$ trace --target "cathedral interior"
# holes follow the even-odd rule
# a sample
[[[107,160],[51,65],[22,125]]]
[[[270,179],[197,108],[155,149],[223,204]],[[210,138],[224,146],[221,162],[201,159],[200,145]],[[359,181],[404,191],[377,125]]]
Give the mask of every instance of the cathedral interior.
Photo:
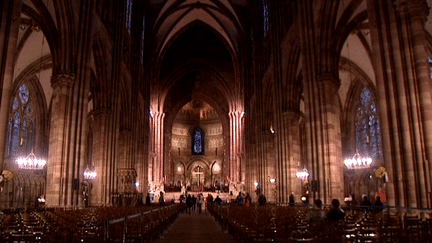
[[[270,203],[285,204],[292,193],[297,201],[302,197],[311,202],[318,198],[328,205],[335,198],[343,202],[359,202],[364,195],[372,199],[378,192],[385,196],[385,204],[392,207],[432,208],[432,19],[429,0],[116,0],[5,0],[0,2],[0,85],[0,209],[29,207],[41,196],[48,207],[81,207],[85,205],[104,205],[133,204],[150,194],[157,198],[161,192],[175,200],[183,192],[209,192],[228,197],[242,192],[249,193],[254,203],[262,192]]]

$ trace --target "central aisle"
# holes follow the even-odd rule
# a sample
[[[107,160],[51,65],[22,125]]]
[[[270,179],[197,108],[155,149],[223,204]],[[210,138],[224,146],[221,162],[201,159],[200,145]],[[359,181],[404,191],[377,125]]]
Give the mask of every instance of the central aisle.
[[[153,242],[158,243],[177,243],[181,242],[194,243],[216,242],[231,243],[235,243],[236,241],[233,236],[228,233],[227,231],[223,230],[211,216],[209,213],[204,211],[200,214],[196,211],[191,213],[190,215],[186,213],[180,213],[179,217],[167,231],[158,239]]]

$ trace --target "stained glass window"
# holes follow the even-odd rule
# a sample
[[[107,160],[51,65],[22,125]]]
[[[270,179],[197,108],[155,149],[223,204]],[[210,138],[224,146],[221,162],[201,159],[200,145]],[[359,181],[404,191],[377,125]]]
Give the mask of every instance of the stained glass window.
[[[14,119],[11,118],[9,121],[8,126],[8,132],[7,141],[8,145],[11,144],[12,139],[12,135],[13,129]],[[11,154],[11,148],[12,150],[11,146],[7,146],[6,154]]]
[[[361,92],[360,98],[357,103],[357,112],[355,120],[355,125],[356,147],[358,151],[361,156],[366,156],[371,157],[373,161],[377,161],[382,160],[382,145],[381,136],[380,121],[379,121],[377,108],[370,91],[368,88],[364,88]]]
[[[432,57],[428,57],[428,62],[430,66],[429,65],[430,78],[432,81]]]
[[[29,92],[25,84],[24,84],[20,86],[19,91],[19,97],[22,103],[22,104],[26,104],[28,102],[29,96]]]
[[[7,147],[6,151],[9,156],[14,157],[28,154],[35,145],[35,135],[34,114],[33,109],[32,102],[30,98],[30,92],[26,85],[22,84],[18,89],[18,91],[14,97],[11,107],[11,113],[8,126]]]
[[[195,129],[192,135],[192,153],[195,155],[200,155],[204,154],[204,137],[201,129],[197,128],[199,129]]]
[[[132,0],[126,0],[126,28],[129,34],[131,34],[131,30],[132,14]]]
[[[268,0],[262,0],[263,10],[263,29],[264,37],[266,37],[269,29],[270,24],[269,15],[269,5]]]
[[[14,115],[12,135],[11,148],[12,154],[16,154],[18,147],[19,143],[20,127],[20,117],[19,113],[15,113]]]
[[[141,64],[145,63],[144,62],[144,53],[145,31],[145,18],[144,16],[142,25],[141,42],[141,51],[140,56]]]

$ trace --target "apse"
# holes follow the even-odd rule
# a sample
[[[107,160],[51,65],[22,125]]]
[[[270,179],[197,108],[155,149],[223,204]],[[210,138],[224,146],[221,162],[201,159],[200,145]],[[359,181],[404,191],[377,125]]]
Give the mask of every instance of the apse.
[[[222,123],[220,118],[216,111],[211,105],[200,99],[193,99],[182,107],[176,115],[172,126],[171,135],[170,152],[171,170],[172,172],[169,183],[176,186],[183,185],[191,190],[209,190],[222,180],[221,168],[223,167],[224,144]],[[170,188],[169,185],[165,189]]]

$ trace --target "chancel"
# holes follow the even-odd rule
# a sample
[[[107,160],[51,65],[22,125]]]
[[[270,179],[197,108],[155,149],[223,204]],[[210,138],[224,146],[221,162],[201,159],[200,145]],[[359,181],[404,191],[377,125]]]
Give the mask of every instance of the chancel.
[[[0,4],[0,208],[0,242],[62,242],[67,239],[73,242],[146,241],[169,239],[161,236],[172,224],[197,222],[193,230],[206,234],[206,224],[217,223],[214,228],[215,235],[229,233],[231,238],[217,238],[221,241],[295,241],[299,239],[387,242],[410,240],[421,242],[432,238],[432,37],[432,0],[116,0],[2,0]],[[186,214],[188,196],[198,199],[204,214]],[[320,217],[319,222],[309,222],[307,214],[320,209],[337,217]]]

